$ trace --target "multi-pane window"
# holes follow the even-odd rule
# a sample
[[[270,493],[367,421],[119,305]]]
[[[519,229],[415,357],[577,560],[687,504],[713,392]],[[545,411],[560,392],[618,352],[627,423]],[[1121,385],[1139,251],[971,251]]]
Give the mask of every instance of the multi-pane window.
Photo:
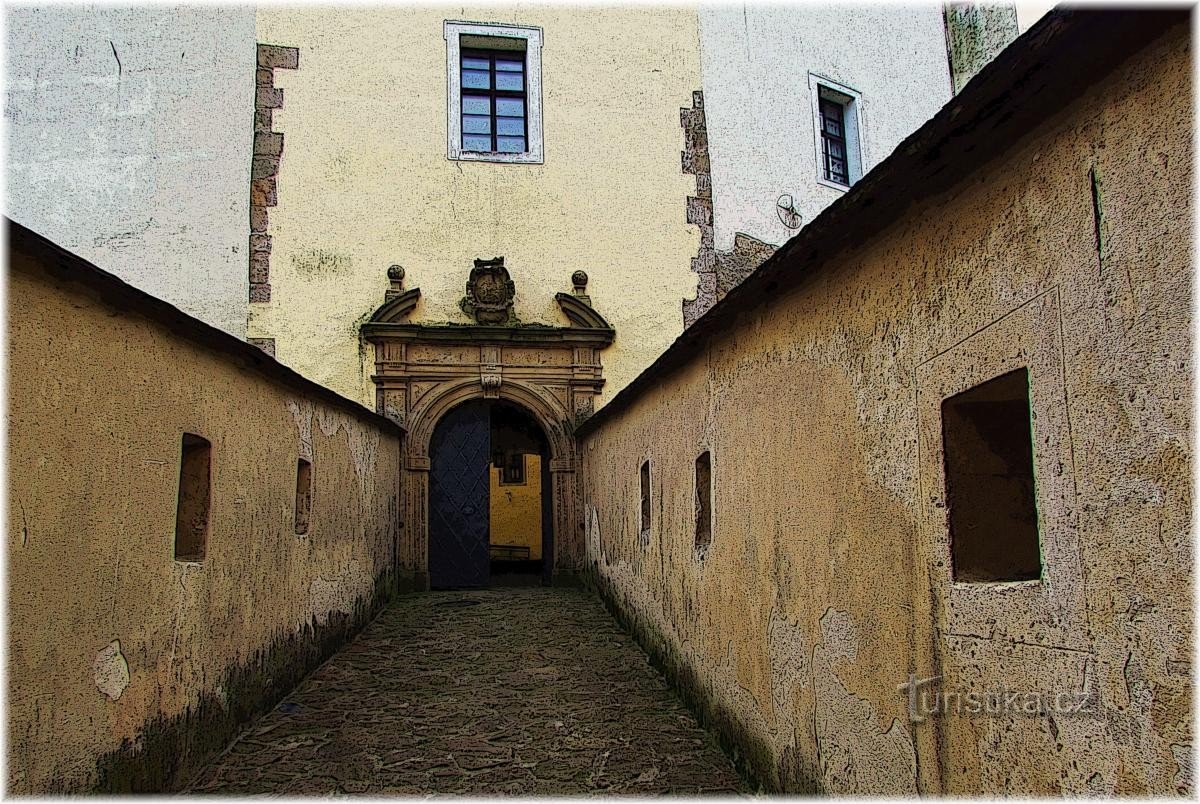
[[[526,481],[526,454],[519,452],[506,452],[498,449],[493,456],[493,465],[500,470],[500,483],[506,485],[524,485]]]
[[[813,130],[815,137],[815,172],[818,183],[844,191],[856,183],[863,175],[866,167],[861,126],[863,121],[862,97],[855,89],[825,77],[809,73],[810,96],[812,100]]]
[[[541,64],[542,30],[535,26],[446,20],[443,25],[446,48],[447,92],[447,158],[454,160],[517,164],[542,164],[544,160],[542,120]]]
[[[820,97],[819,102],[820,127],[824,179],[844,185],[850,185],[848,166],[845,115],[845,106],[827,97]]]
[[[461,49],[461,91],[462,149],[469,152],[524,153],[527,149],[527,89],[525,51],[465,49]]]

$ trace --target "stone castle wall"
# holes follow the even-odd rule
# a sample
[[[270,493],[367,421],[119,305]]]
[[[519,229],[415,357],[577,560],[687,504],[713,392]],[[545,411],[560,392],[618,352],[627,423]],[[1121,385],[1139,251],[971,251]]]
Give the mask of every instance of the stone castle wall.
[[[859,233],[871,210],[840,218],[845,232],[787,247],[727,299],[728,315],[677,348],[579,430],[588,572],[607,599],[764,785],[781,790],[855,794],[1148,794],[1192,791],[1191,671],[1192,467],[1191,247],[1193,170],[1190,33],[1178,24],[1085,91],[1061,97],[1023,134],[990,134],[1016,143],[987,163],[963,157],[943,169],[942,190],[910,204],[869,237]],[[1027,367],[1043,577],[1035,582],[965,583],[950,579],[940,401],[1017,367]],[[1093,715],[931,716],[912,722],[903,684],[933,678],[936,690],[1064,692],[1094,701]],[[696,550],[695,461],[712,453],[712,546]],[[960,137],[974,136],[969,108],[1002,120],[1035,113],[1012,97],[987,105],[976,81],[961,96]],[[920,154],[921,135],[898,149],[898,164],[935,165],[967,147],[944,139],[941,153]],[[1039,70],[1033,44],[1026,74],[991,78],[1019,89],[1068,78]],[[650,462],[650,530],[641,533],[639,466]],[[1041,32],[1049,40],[1058,28],[1095,22],[1066,15]],[[878,208],[897,198],[881,191],[864,202]],[[1089,34],[1095,53],[1112,46]]]
[[[7,165],[6,215],[132,284],[239,338],[246,334],[249,251],[247,245],[255,89],[255,8],[85,5],[7,8],[5,106]]]
[[[291,373],[253,347],[214,330],[104,274],[20,227],[10,226],[8,294],[8,520],[7,518],[9,793],[169,791],[226,744],[251,717],[272,705],[352,634],[389,595],[398,525],[400,430],[386,420]],[[211,498],[206,552],[202,560],[175,560],[176,511],[183,434],[200,435],[211,444]],[[306,533],[298,536],[295,515],[298,460],[311,462],[311,509]]]

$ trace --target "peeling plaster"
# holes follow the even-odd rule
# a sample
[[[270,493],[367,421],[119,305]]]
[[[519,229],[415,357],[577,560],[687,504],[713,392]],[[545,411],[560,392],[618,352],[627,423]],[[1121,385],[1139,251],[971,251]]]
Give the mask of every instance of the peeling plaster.
[[[767,641],[771,673],[772,699],[776,718],[792,725],[799,715],[795,699],[797,690],[808,686],[812,671],[809,658],[811,647],[802,627],[783,618],[778,611],[772,611],[768,627]]]
[[[819,762],[827,792],[837,795],[865,795],[916,796],[916,754],[910,733],[898,719],[893,719],[887,731],[880,731],[878,713],[871,701],[848,692],[835,673],[835,667],[844,663],[854,663],[859,650],[857,629],[848,613],[830,608],[820,619],[822,642],[815,647],[813,659],[813,681],[817,702],[815,725]]]
[[[312,429],[312,420],[314,409],[312,403],[303,399],[298,402],[289,399],[286,403],[287,409],[291,412],[296,424],[300,444],[298,457],[313,461]]]
[[[12,400],[10,413],[24,435],[12,442],[12,544],[7,576],[15,593],[9,605],[10,649],[10,721],[16,738],[8,789],[19,794],[170,792],[236,735],[237,731],[343,643],[396,588],[391,572],[398,522],[400,434],[384,423],[265,372],[249,371],[240,358],[228,357],[172,317],[171,327],[156,323],[107,284],[61,283],[48,268],[66,258],[13,241],[8,287],[13,344],[8,363],[15,376],[37,391]],[[221,449],[212,466],[213,493],[227,502],[213,507],[204,562],[173,561],[171,551],[181,431],[220,436]],[[293,499],[298,443],[319,445],[320,491],[313,499],[313,518],[322,527],[300,545],[294,539],[292,517],[278,515]],[[346,441],[314,433],[313,415],[324,407],[344,409],[347,418],[318,417],[350,432]],[[113,460],[83,463],[68,481],[53,468],[73,464],[83,443]],[[87,560],[63,561],[79,552],[80,523],[87,523]],[[69,414],[87,398],[88,430]],[[21,547],[22,509],[31,535]],[[377,428],[378,438],[363,437],[359,428]],[[33,381],[44,375],[58,378],[51,386]],[[161,378],[150,394],[145,377]],[[121,491],[113,477],[129,479]]]
[[[914,743],[895,685],[910,674],[941,678],[944,690],[1079,692],[1099,699],[1099,716],[940,718],[937,731],[920,729],[922,792],[930,794],[1129,795],[1191,792],[1193,614],[1185,602],[1194,572],[1191,507],[1190,205],[1181,173],[1191,164],[1191,82],[1190,33],[1181,22],[990,163],[970,165],[971,179],[905,213],[884,231],[838,253],[795,254],[796,265],[817,266],[801,280],[764,284],[739,312],[583,432],[583,494],[589,500],[588,557],[602,593],[709,716],[722,736],[750,759],[756,777],[785,791],[913,795],[918,782]],[[955,584],[949,567],[940,422],[944,386],[977,384],[1015,365],[1029,366],[1043,577],[1037,584]],[[702,563],[693,556],[691,460],[711,448],[714,466],[714,542]],[[648,454],[658,467],[656,528],[648,546],[637,543],[637,465]],[[1097,268],[1096,201],[1101,200],[1103,265]],[[1089,164],[1104,181],[1098,200],[1086,182]]]
[[[94,665],[94,677],[96,688],[111,701],[117,701],[130,683],[130,676],[128,664],[122,652],[119,640],[114,640],[96,653]]]
[[[1174,744],[1170,746],[1177,766],[1177,770],[1173,778],[1173,782],[1180,793],[1195,790],[1195,780],[1194,775],[1195,753],[1192,744],[1180,745]]]

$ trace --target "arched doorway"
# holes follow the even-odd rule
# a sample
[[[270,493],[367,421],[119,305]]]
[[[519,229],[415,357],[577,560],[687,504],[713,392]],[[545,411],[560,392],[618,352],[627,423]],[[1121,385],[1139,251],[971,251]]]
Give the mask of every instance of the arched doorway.
[[[474,398],[458,405],[441,416],[430,439],[428,561],[430,586],[434,589],[551,583],[554,559],[549,444],[545,433],[531,414],[512,402]]]
[[[398,266],[389,267],[385,301],[360,328],[365,341],[374,344],[377,411],[406,428],[401,467],[401,496],[398,507],[397,579],[401,590],[425,590],[434,584],[430,572],[431,518],[429,510],[433,429],[452,411],[468,401],[511,402],[534,417],[550,449],[541,461],[541,498],[550,522],[542,524],[546,540],[540,567],[558,583],[573,583],[584,554],[583,522],[577,501],[573,429],[593,412],[596,398],[604,383],[600,352],[612,343],[616,332],[594,308],[586,291],[588,278],[582,270],[571,274],[572,292],[553,295],[569,327],[521,322],[513,313],[514,285],[501,258],[475,261],[461,306],[477,323],[415,323],[408,319],[419,306],[420,290],[403,288],[404,270]]]

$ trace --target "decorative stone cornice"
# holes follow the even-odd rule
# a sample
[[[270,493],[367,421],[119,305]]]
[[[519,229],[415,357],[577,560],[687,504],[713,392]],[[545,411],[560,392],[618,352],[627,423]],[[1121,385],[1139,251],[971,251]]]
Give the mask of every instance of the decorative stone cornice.
[[[538,325],[508,326],[496,325],[426,324],[396,323],[368,321],[361,326],[361,332],[368,342],[377,343],[388,340],[401,341],[424,341],[448,344],[465,344],[486,342],[537,345],[585,345],[602,348],[611,344],[615,337],[614,329],[581,326],[559,327]]]
[[[392,297],[377,309],[368,323],[400,323],[412,312],[420,298],[420,288],[413,288],[407,291],[402,291]]]
[[[572,278],[574,294],[556,293],[555,300],[570,322],[568,327],[516,323],[510,316],[505,323],[485,323],[467,324],[451,323],[429,324],[410,323],[406,320],[418,303],[420,296],[419,288],[402,291],[403,269],[393,265],[389,270],[390,287],[385,296],[386,300],[360,328],[364,338],[371,343],[386,341],[423,341],[447,344],[493,343],[515,343],[531,345],[584,345],[600,348],[610,345],[615,337],[615,329],[590,305],[590,298],[584,293],[588,277],[580,270]],[[502,261],[477,261],[471,276],[476,280],[483,272],[504,271]],[[504,275],[494,274],[505,289],[513,283]],[[500,302],[506,309],[512,298],[505,293],[506,298]]]
[[[572,329],[604,330],[611,333],[615,333],[612,327],[604,318],[579,296],[563,293],[556,293],[555,299],[560,308],[570,321]]]

